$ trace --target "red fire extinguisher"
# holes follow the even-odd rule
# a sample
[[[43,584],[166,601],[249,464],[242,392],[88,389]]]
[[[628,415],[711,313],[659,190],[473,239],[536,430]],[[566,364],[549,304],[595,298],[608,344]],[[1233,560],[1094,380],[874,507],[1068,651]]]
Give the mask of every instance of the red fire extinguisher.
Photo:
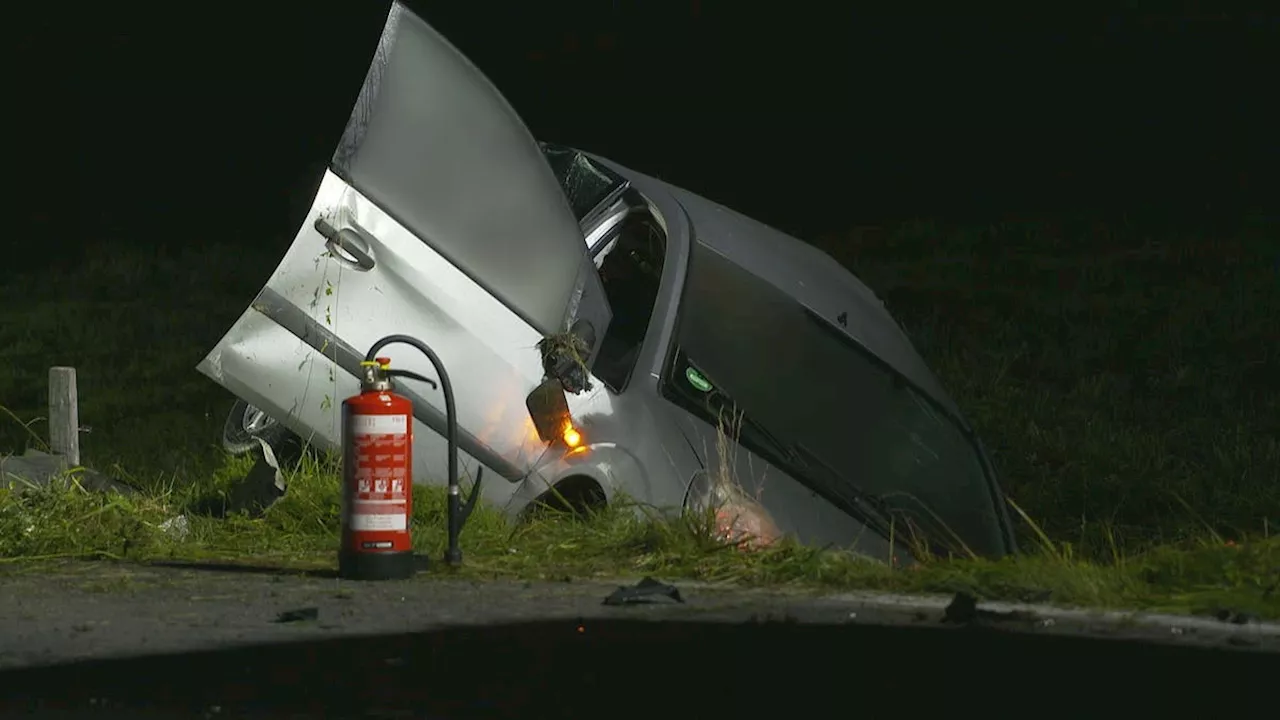
[[[380,357],[375,360],[361,362],[364,373],[359,394],[344,400],[342,433],[343,471],[342,537],[339,554],[339,577],[362,580],[406,579],[414,574],[415,566],[411,539],[412,487],[413,408],[410,400],[393,392],[389,358]]]
[[[371,347],[362,362],[361,393],[343,401],[343,484],[342,535],[339,552],[339,577],[354,579],[403,579],[412,576],[425,556],[416,556],[411,549],[410,520],[412,513],[412,455],[414,414],[411,400],[394,392],[391,378],[405,378],[425,383],[444,394],[446,421],[445,433],[448,447],[447,546],[443,557],[447,566],[458,567],[463,561],[458,536],[477,503],[484,469],[479,467],[469,497],[462,499],[458,481],[458,424],[451,379],[437,354],[421,340],[400,334],[383,337]],[[441,384],[413,371],[390,368],[389,358],[375,356],[385,345],[397,342],[413,346],[428,358],[438,374]]]

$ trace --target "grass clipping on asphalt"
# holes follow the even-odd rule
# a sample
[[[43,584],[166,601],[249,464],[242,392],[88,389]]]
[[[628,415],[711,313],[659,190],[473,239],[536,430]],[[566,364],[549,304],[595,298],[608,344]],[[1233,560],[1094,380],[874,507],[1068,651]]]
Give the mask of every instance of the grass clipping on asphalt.
[[[1261,537],[1238,542],[1195,541],[1101,564],[1074,557],[1069,547],[1047,541],[1020,556],[996,561],[972,559],[930,559],[902,570],[849,552],[806,547],[786,537],[767,544],[751,543],[751,536],[726,535],[713,514],[673,517],[623,501],[586,515],[547,511],[517,523],[482,502],[461,534],[466,563],[458,570],[434,562],[426,578],[448,574],[472,578],[573,579],[637,577],[643,575],[745,585],[951,593],[964,590],[984,599],[1046,602],[1059,605],[1201,613],[1227,610],[1280,619],[1280,537]],[[232,563],[300,571],[335,567],[340,522],[340,479],[332,462],[308,461],[288,475],[289,492],[256,518],[242,513],[220,518],[191,514],[196,497],[224,491],[248,469],[249,459],[240,457],[204,486],[131,495],[85,491],[73,471],[39,488],[10,482],[0,490],[0,573],[39,568],[43,561],[72,558],[146,562],[155,560]],[[412,525],[415,550],[439,559],[445,546],[446,508],[443,488],[416,486]]]

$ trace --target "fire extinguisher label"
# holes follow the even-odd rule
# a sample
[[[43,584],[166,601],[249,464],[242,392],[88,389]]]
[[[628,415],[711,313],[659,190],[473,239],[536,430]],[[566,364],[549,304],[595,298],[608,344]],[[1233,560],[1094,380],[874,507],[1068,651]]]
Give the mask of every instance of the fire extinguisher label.
[[[374,505],[370,502],[357,500],[351,518],[351,529],[364,532],[375,531],[404,531],[408,528],[406,508],[403,502],[397,504],[393,506],[382,506]]]
[[[364,440],[372,440],[368,436],[394,434],[407,434],[408,417],[404,415],[353,415],[350,419],[352,431],[358,442],[365,436]]]
[[[355,461],[351,479],[355,483],[348,520],[350,529],[357,532],[377,532],[408,533],[408,461],[409,443],[407,415],[353,415],[349,419],[350,424],[351,452]]]

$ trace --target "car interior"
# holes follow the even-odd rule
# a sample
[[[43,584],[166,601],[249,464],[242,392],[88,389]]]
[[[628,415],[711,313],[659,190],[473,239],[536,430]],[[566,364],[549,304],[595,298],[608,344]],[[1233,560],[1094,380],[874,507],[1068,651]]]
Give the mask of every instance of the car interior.
[[[664,231],[647,211],[632,210],[618,225],[611,240],[606,241],[596,259],[603,285],[613,316],[594,365],[594,374],[615,394],[624,390],[635,367],[655,306],[664,264],[666,245]]]

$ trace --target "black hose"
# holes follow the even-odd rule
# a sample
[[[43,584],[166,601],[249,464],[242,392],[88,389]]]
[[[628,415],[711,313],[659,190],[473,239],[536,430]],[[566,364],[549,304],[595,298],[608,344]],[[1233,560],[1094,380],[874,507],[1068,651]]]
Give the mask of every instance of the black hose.
[[[406,370],[395,369],[385,370],[385,374],[389,377],[405,377],[427,383],[433,389],[438,389],[438,384],[433,380],[415,372]]]
[[[476,480],[465,504],[461,502],[458,481],[457,457],[458,453],[456,408],[450,378],[443,364],[433,350],[423,342],[411,336],[397,334],[387,336],[374,343],[366,354],[365,362],[374,362],[379,351],[386,346],[395,343],[402,343],[415,347],[429,359],[437,372],[445,398],[446,410],[448,454],[448,545],[445,555],[446,564],[456,567],[462,563],[462,555],[459,545],[459,534],[474,507],[480,491],[483,472],[483,467],[478,468]],[[435,382],[410,371],[390,370],[390,374],[426,381],[435,388]]]

